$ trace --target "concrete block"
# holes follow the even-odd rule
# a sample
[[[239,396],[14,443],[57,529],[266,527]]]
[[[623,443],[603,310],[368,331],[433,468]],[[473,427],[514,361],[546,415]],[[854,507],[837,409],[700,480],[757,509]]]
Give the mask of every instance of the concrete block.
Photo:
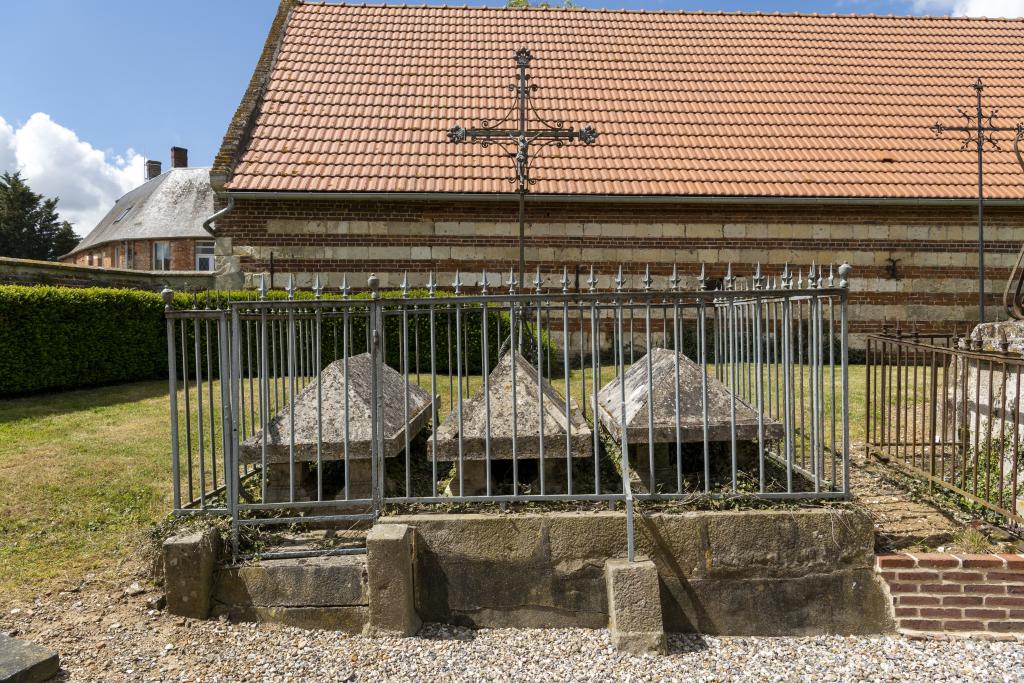
[[[57,674],[60,668],[59,657],[57,652],[29,642],[12,638],[0,632],[0,682],[7,683],[36,683],[48,680]]]
[[[320,557],[264,560],[257,565],[247,565],[223,568],[217,575],[214,598],[217,603],[227,605],[251,605],[258,608],[283,607],[287,608],[365,606],[368,601],[365,557],[358,555],[331,555]]]
[[[210,528],[203,531],[167,539],[163,545],[166,590],[168,611],[176,615],[200,619],[206,618],[210,613],[214,571],[218,561],[221,542],[217,529]]]
[[[635,562],[617,558],[608,560],[605,565],[605,575],[608,599],[609,627],[613,643],[617,650],[633,654],[667,654],[667,643],[664,629],[657,567],[652,561],[638,558]]]
[[[367,570],[369,586],[369,621],[366,632],[370,635],[389,635],[412,636],[419,630],[421,622],[415,608],[415,597],[413,568],[414,558],[414,530],[406,525],[384,525],[378,524],[367,534]]]

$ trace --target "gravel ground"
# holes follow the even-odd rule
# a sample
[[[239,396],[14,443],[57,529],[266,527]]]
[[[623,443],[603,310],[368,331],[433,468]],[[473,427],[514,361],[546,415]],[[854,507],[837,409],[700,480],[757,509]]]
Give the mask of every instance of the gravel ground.
[[[95,585],[41,597],[31,604],[2,607],[0,630],[55,648],[62,654],[63,681],[617,681],[965,681],[1024,681],[1024,644],[1017,642],[972,641],[920,641],[897,637],[722,638],[701,636],[671,636],[669,657],[631,657],[614,652],[606,630],[471,630],[427,624],[418,638],[374,640],[332,632],[315,632],[274,626],[179,619],[146,605],[157,593],[138,586],[128,591]]]

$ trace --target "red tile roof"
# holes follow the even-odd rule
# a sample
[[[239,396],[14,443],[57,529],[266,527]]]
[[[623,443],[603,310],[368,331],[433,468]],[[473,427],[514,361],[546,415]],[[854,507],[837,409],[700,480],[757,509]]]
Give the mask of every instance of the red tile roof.
[[[937,137],[927,128],[938,120],[957,125],[957,107],[972,108],[974,79],[983,77],[985,106],[998,109],[997,123],[1012,125],[1024,117],[1024,22],[1017,20],[849,16],[730,14],[294,4],[260,101],[256,94],[249,135],[225,187],[230,190],[356,192],[492,193],[512,191],[510,162],[494,149],[448,143],[447,128],[500,117],[511,103],[515,48],[529,46],[535,58],[530,67],[541,115],[573,125],[595,124],[600,134],[597,144],[552,150],[534,162],[535,193],[564,194],[792,197],[969,198],[976,192],[974,153],[960,150],[960,133]],[[992,198],[1024,199],[1024,175],[1013,159],[1011,133],[1003,133],[1001,149],[987,155],[987,192]]]

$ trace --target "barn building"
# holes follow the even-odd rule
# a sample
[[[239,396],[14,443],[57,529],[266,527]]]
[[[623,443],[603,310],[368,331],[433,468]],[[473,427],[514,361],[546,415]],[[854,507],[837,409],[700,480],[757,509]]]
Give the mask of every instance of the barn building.
[[[713,277],[731,266],[742,276],[759,264],[772,276],[787,262],[806,269],[811,263],[852,263],[851,330],[856,336],[896,322],[938,332],[977,321],[976,157],[955,134],[938,136],[928,128],[940,120],[958,126],[958,109],[973,107],[976,79],[984,79],[983,102],[1007,126],[1024,118],[1019,74],[1024,66],[1024,21],[986,19],[342,5],[284,0],[210,174],[220,214],[215,222],[219,264],[238,285],[273,267],[308,287],[316,273],[331,287],[378,272],[384,285],[397,285],[406,270],[412,284],[424,284],[432,269],[447,283],[456,271],[508,271],[517,261],[517,206],[512,163],[498,149],[447,141],[449,127],[501,120],[512,104],[516,48],[532,50],[533,114],[545,121],[597,127],[597,144],[548,149],[533,161],[526,234],[527,271],[542,267],[553,285],[565,265],[573,275],[594,265],[604,286],[621,263],[636,287],[648,263],[660,285],[677,264],[690,287],[704,262]],[[999,317],[999,296],[1024,233],[1024,179],[1006,137],[986,154],[988,312]]]

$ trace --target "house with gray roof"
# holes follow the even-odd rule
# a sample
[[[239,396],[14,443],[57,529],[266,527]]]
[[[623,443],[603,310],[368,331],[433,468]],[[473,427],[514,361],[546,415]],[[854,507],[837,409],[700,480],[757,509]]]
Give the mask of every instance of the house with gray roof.
[[[64,262],[99,267],[149,271],[214,271],[214,239],[203,227],[203,222],[214,212],[208,167],[188,167],[187,149],[174,146],[171,150],[172,167],[163,173],[160,161],[147,161],[147,181],[122,196],[104,217],[76,248],[60,259]]]

